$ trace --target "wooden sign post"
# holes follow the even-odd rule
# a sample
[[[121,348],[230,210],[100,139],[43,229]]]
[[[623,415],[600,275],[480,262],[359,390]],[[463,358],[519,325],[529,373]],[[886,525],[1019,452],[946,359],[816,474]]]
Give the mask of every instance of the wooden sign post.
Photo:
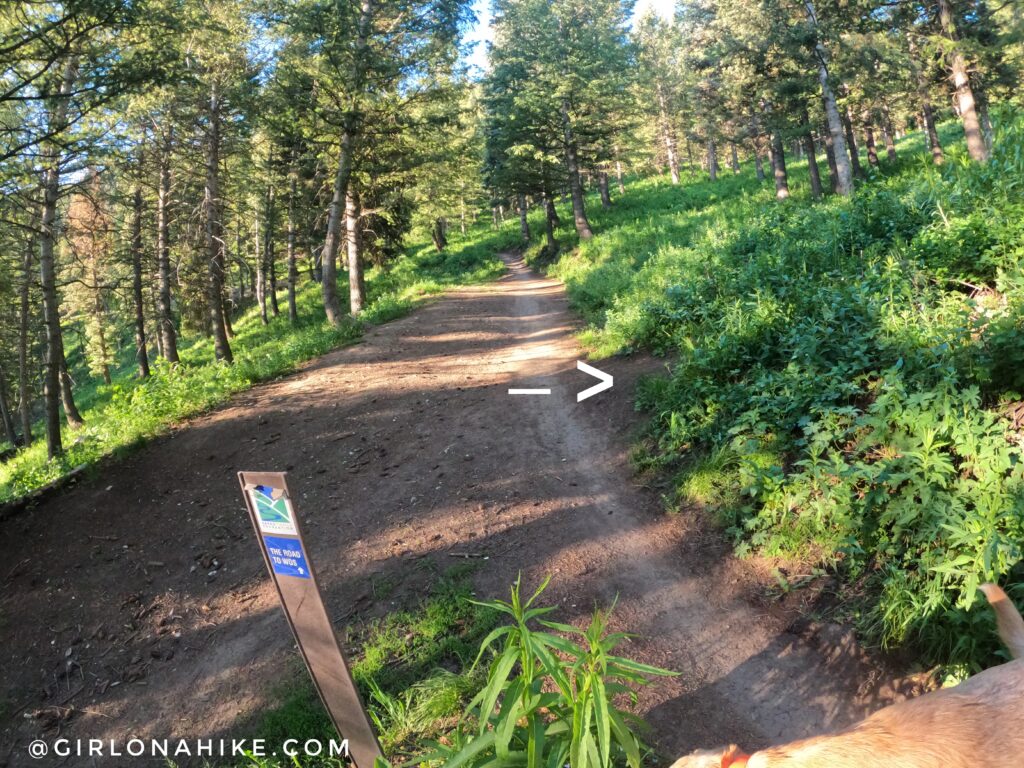
[[[277,589],[283,609],[318,692],[339,733],[348,743],[350,757],[358,768],[372,768],[382,752],[351,675],[341,647],[327,614],[319,587],[302,537],[301,528],[288,492],[285,473],[239,472],[239,478],[248,511],[270,575]]]

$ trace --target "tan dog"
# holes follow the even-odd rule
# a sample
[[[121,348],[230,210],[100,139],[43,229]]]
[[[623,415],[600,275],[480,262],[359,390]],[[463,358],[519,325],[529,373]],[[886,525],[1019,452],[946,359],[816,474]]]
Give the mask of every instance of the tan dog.
[[[1002,589],[991,583],[981,587],[995,612],[1000,636],[1015,660],[986,670],[954,687],[940,690],[884,708],[860,723],[840,733],[807,739],[745,755],[736,747],[694,753],[675,762],[671,768],[1007,768],[1024,765],[1024,620]]]

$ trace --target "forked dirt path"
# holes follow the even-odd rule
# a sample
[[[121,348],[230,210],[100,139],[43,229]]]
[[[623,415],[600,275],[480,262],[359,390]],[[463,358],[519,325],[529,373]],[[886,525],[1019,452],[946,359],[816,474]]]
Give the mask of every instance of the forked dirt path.
[[[893,694],[870,667],[812,633],[792,634],[781,620],[747,601],[748,567],[733,560],[722,540],[687,515],[666,516],[654,494],[636,487],[626,459],[637,418],[631,406],[634,380],[659,366],[651,360],[615,360],[597,364],[617,376],[614,388],[577,405],[575,393],[597,382],[574,369],[581,354],[561,284],[535,276],[511,255],[507,276],[492,284],[450,292],[405,318],[369,332],[364,343],[313,360],[297,374],[246,392],[225,407],[192,421],[82,484],[0,525],[0,719],[0,765],[45,764],[27,759],[24,745],[38,734],[91,738],[237,736],[242,723],[270,702],[275,685],[297,674],[290,635],[268,583],[234,477],[238,470],[287,470],[332,616],[379,615],[422,592],[437,573],[469,554],[478,560],[477,594],[502,597],[520,570],[530,587],[552,573],[551,599],[561,602],[560,619],[583,624],[592,607],[618,599],[614,625],[639,635],[622,652],[681,673],[644,691],[639,708],[654,728],[650,738],[668,755],[734,741],[751,748],[843,725],[888,701]],[[551,396],[509,396],[508,387],[551,387]]]

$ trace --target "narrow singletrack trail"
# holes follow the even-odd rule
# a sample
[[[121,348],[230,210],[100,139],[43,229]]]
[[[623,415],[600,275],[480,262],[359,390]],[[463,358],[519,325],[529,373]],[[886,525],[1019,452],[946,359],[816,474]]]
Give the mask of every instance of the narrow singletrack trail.
[[[597,382],[574,368],[583,355],[575,339],[577,322],[557,281],[536,277],[515,256],[506,256],[508,273],[495,283],[452,291],[402,319],[369,331],[364,342],[312,361],[295,374],[239,395],[229,405],[189,422],[79,485],[0,525],[0,681],[1,765],[31,764],[22,748],[46,723],[23,714],[53,706],[79,710],[60,729],[83,738],[237,736],[240,726],[274,699],[275,686],[302,673],[247,521],[235,474],[239,470],[288,470],[311,556],[340,629],[351,616],[380,615],[422,593],[440,571],[470,555],[481,565],[474,577],[478,596],[503,596],[520,570],[530,589],[552,574],[549,598],[560,603],[559,620],[583,624],[593,607],[617,601],[613,625],[637,634],[620,652],[679,672],[642,692],[640,709],[653,727],[649,738],[668,755],[738,741],[750,749],[844,725],[889,701],[893,693],[866,664],[815,636],[788,632],[784,622],[744,598],[744,570],[718,535],[686,514],[666,516],[655,494],[636,486],[627,459],[635,424],[631,388],[640,373],[659,370],[657,361],[622,359],[596,363],[616,376],[615,388],[577,404],[575,394]],[[550,396],[509,396],[508,387],[551,387]]]

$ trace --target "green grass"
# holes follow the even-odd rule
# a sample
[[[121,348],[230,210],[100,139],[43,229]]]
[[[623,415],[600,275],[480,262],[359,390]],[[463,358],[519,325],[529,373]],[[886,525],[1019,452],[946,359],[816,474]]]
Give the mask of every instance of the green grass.
[[[749,163],[737,177],[726,171],[715,184],[695,174],[676,187],[663,178],[637,179],[607,212],[591,197],[589,211],[597,236],[577,246],[567,209],[562,211],[561,256],[546,268],[565,282],[570,298],[589,324],[582,337],[596,357],[642,350],[669,357],[671,374],[643,382],[637,404],[651,415],[650,434],[634,459],[673,478],[666,500],[671,509],[697,502],[715,507],[741,554],[756,552],[828,565],[846,584],[840,609],[872,643],[915,646],[927,659],[975,666],[994,661],[997,645],[987,609],[978,604],[977,583],[997,579],[1024,597],[1024,438],[1003,415],[1006,404],[1024,399],[1024,116],[1004,109],[999,116],[993,161],[983,168],[968,162],[954,122],[941,128],[948,161],[940,170],[931,165],[920,133],[901,141],[898,160],[871,171],[854,196],[811,202],[804,161],[789,162],[792,199],[777,203],[771,181],[758,183]],[[533,243],[527,257],[539,262],[541,242]],[[539,215],[534,220],[535,240],[542,233]]]
[[[455,234],[445,252],[438,255],[431,246],[417,241],[390,269],[374,268],[367,273],[368,305],[360,321],[335,329],[324,321],[319,285],[308,281],[296,295],[300,322],[293,326],[283,314],[264,326],[255,307],[250,308],[234,321],[235,336],[231,341],[236,363],[227,366],[214,362],[211,341],[202,337],[182,337],[179,344],[180,365],[174,367],[155,359],[152,377],[144,382],[136,378],[131,349],[122,349],[109,386],[88,375],[81,354],[79,333],[68,330],[68,356],[76,382],[75,397],[87,427],[75,432],[64,429],[65,454],[57,460],[48,461],[40,424],[36,426],[36,442],[0,466],[0,503],[17,498],[63,476],[75,467],[96,465],[101,459],[130,450],[172,425],[225,402],[230,396],[255,384],[288,373],[300,363],[360,338],[363,323],[377,324],[399,317],[412,309],[417,301],[455,285],[489,280],[501,274],[503,267],[496,254],[515,243],[515,230],[510,225],[497,231],[477,227],[465,237]],[[341,284],[342,301],[347,301],[347,292]]]

